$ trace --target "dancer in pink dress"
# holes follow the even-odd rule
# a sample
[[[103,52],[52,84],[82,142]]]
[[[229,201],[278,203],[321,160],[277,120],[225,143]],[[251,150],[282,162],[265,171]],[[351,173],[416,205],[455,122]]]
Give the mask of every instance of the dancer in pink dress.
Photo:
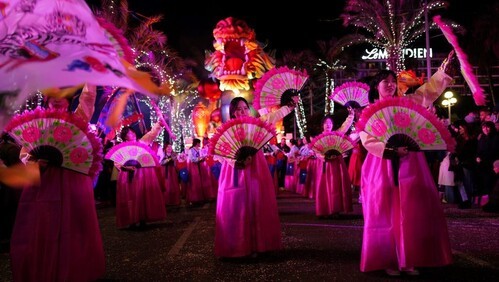
[[[138,166],[138,162],[131,162],[128,164],[121,166],[117,163],[115,164],[119,171],[117,180],[116,199],[116,223],[118,228],[136,227],[135,226],[145,227],[146,223],[160,222],[166,220],[166,210],[164,198],[158,170],[159,167],[142,167]],[[150,145],[154,139],[158,136],[162,128],[159,122],[153,126],[151,130],[140,139],[139,142]],[[126,141],[137,141],[137,136],[134,130],[128,126],[121,130],[121,138]]]
[[[315,185],[316,215],[320,218],[328,218],[326,217],[337,218],[341,212],[345,213],[353,211],[352,202],[352,194],[351,185],[348,173],[348,169],[342,155],[338,155],[325,159],[321,159],[320,166],[315,172]],[[328,115],[322,119],[323,132],[332,132],[333,126],[333,120],[332,116]],[[353,114],[350,114],[337,132],[341,133],[345,133],[353,118]],[[320,135],[314,138],[318,138]]]
[[[28,187],[23,190],[18,209],[12,237],[10,250],[13,281],[95,281],[105,274],[105,258],[100,230],[95,207],[93,188],[93,180],[91,176],[55,165],[50,162],[39,162],[42,167],[40,185]],[[78,118],[88,122],[93,113],[96,93],[95,86],[86,85],[81,94],[78,107],[74,113]],[[48,105],[49,109],[69,110],[69,101],[64,98],[48,98]]]
[[[208,170],[204,168],[205,156],[201,156],[201,140],[197,138],[194,138],[191,148],[187,151],[188,153],[188,166],[189,176],[188,181],[186,187],[186,200],[187,204],[192,205],[198,205],[203,204],[210,199],[211,191],[211,183],[209,180]]]
[[[178,206],[181,202],[181,195],[180,190],[179,177],[178,172],[176,168],[177,154],[174,152],[171,144],[166,144],[164,151],[164,156],[161,162],[162,169],[161,167],[162,182],[164,193],[165,204],[168,205]]]
[[[434,267],[447,265],[452,262],[452,258],[446,222],[435,184],[423,152],[419,151],[409,151],[407,147],[390,148],[373,136],[361,130],[360,135],[362,143],[368,152],[362,168],[361,182],[364,222],[364,228],[362,248],[360,270],[364,272],[378,270],[385,270],[388,275],[397,276],[402,271],[410,275],[418,275],[419,271],[414,267]],[[417,89],[416,93],[408,96],[414,101],[426,107],[430,106],[446,88],[452,78],[440,69],[431,77],[429,82]],[[374,77],[369,95],[370,102],[396,96],[397,86],[396,74],[392,71],[382,70]],[[395,172],[393,160],[399,160],[399,169]]]
[[[259,150],[242,169],[236,168],[233,162],[224,159],[222,164],[217,201],[216,217],[215,252],[216,257],[242,257],[264,252],[273,251],[282,249],[281,230],[276,198],[272,177],[262,150]],[[230,103],[230,118],[237,118],[251,115],[248,102],[242,97],[236,97]],[[277,111],[261,118],[273,124],[291,112],[294,107],[284,106]]]

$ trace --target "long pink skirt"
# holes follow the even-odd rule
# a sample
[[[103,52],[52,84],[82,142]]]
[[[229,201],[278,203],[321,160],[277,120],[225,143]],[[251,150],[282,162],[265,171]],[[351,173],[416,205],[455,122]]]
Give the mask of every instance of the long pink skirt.
[[[302,195],[311,199],[315,198],[316,191],[316,186],[317,186],[316,182],[320,181],[320,175],[322,168],[322,162],[319,158],[315,158],[313,159],[309,159],[307,165],[307,176],[304,188],[303,193]]]
[[[186,201],[189,203],[198,203],[203,202],[209,200],[209,194],[211,194],[211,183],[209,180],[206,170],[203,168],[201,163],[188,162],[189,179],[186,185]]]
[[[100,230],[96,212],[93,192],[92,179],[86,175],[59,167],[48,167],[41,177],[41,186],[25,188],[22,194],[18,209],[11,242],[11,256],[12,270],[14,281],[93,281],[103,276],[105,272],[105,258]]]
[[[361,186],[363,198],[364,228],[360,270],[367,271],[386,269],[399,269],[407,267],[428,267],[443,266],[452,263],[452,257],[446,222],[436,187],[423,152],[410,152],[408,156],[400,159],[399,178],[399,185],[395,186],[393,179],[392,164],[390,160],[380,158],[368,153],[362,169],[362,181]]]
[[[216,214],[215,253],[216,257],[240,257],[249,255],[255,252],[264,252],[282,249],[281,236],[281,229],[278,212],[275,192],[272,183],[272,178],[263,154],[260,150],[249,166],[241,170],[235,168],[224,162],[222,166],[219,185]]]
[[[360,186],[361,182],[361,173],[362,165],[366,156],[366,153],[364,148],[363,148],[361,143],[360,142],[355,145],[355,146],[352,152],[348,166],[348,171],[352,185],[359,186]]]
[[[351,184],[349,179],[348,170],[342,157],[341,156],[331,161],[323,162],[323,168],[318,173],[321,181],[315,183],[317,184],[316,191],[316,216],[326,216],[335,214],[341,212],[350,212],[353,210],[352,201],[352,195]]]
[[[159,170],[161,176],[161,180],[160,184],[162,185],[163,194],[166,205],[180,205],[181,201],[181,193],[179,181],[179,177],[178,172],[174,164],[168,164],[170,165],[161,166]]]
[[[128,227],[130,225],[136,224],[142,222],[158,222],[166,219],[166,208],[156,167],[136,168],[131,182],[127,171],[120,171],[118,175],[116,205],[116,223],[118,228]]]

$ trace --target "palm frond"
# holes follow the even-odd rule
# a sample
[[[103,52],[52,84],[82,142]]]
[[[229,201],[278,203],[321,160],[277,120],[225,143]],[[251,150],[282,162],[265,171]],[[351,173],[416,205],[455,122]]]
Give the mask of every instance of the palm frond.
[[[356,40],[357,43],[367,42],[377,47],[381,47],[391,51],[387,60],[390,68],[396,71],[401,62],[403,66],[402,49],[410,45],[424,33],[424,22],[425,8],[428,13],[434,13],[435,10],[447,7],[447,2],[438,0],[432,0],[425,4],[419,1],[409,0],[404,1],[392,0],[348,0],[343,12],[340,16],[343,20],[343,26],[354,26],[357,30],[357,35],[362,34]],[[350,46],[354,44],[350,35],[347,39],[343,41],[344,46]]]

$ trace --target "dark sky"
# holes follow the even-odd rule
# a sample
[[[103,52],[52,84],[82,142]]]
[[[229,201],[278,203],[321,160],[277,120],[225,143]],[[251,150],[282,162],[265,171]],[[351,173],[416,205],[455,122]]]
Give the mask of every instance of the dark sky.
[[[147,16],[156,15],[163,15],[163,22],[154,27],[165,32],[168,38],[168,45],[183,55],[187,56],[213,49],[212,45],[213,39],[212,31],[218,21],[230,16],[245,20],[249,26],[255,30],[257,40],[263,43],[268,43],[268,49],[300,49],[309,46],[319,39],[328,39],[342,29],[340,22],[337,18],[343,6],[343,1],[331,1],[329,8],[317,4],[312,6],[302,5],[293,6],[289,2],[285,5],[273,4],[282,7],[271,9],[265,5],[270,5],[270,1],[243,1],[229,5],[216,4],[216,1],[200,1],[196,3],[192,1],[140,0],[129,0],[129,9],[139,14]],[[86,1],[94,4],[100,1]],[[245,4],[250,5],[245,8]]]
[[[291,4],[291,1],[246,1],[223,3],[219,1],[206,1],[128,0],[129,9],[137,14],[135,17],[157,15],[163,15],[163,23],[153,26],[157,29],[164,31],[168,38],[168,45],[175,50],[183,57],[195,57],[203,54],[205,50],[213,50],[212,43],[213,39],[212,31],[218,21],[227,17],[231,16],[245,20],[251,28],[255,30],[257,40],[263,43],[267,43],[270,50],[297,50],[305,48],[315,48],[317,40],[326,40],[344,35],[347,29],[343,27],[338,17],[343,9],[345,0],[323,1],[292,1],[301,3]],[[477,6],[493,0],[478,0],[473,3],[468,0],[449,0],[450,7],[440,13],[444,16],[448,16],[468,28],[471,19],[480,10]],[[88,0],[89,4],[94,5],[99,4],[100,0]]]

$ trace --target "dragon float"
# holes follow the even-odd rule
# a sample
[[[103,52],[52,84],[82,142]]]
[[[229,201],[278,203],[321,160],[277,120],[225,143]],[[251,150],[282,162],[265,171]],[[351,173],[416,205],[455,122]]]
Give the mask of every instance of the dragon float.
[[[274,67],[276,61],[266,54],[263,50],[262,46],[256,40],[254,30],[249,27],[245,21],[231,17],[229,17],[218,22],[212,33],[215,39],[213,44],[215,52],[206,51],[205,58],[205,69],[213,73],[211,75],[220,81],[219,87],[221,91],[231,90],[237,94],[240,90],[250,90],[250,79],[260,78],[265,72]]]

